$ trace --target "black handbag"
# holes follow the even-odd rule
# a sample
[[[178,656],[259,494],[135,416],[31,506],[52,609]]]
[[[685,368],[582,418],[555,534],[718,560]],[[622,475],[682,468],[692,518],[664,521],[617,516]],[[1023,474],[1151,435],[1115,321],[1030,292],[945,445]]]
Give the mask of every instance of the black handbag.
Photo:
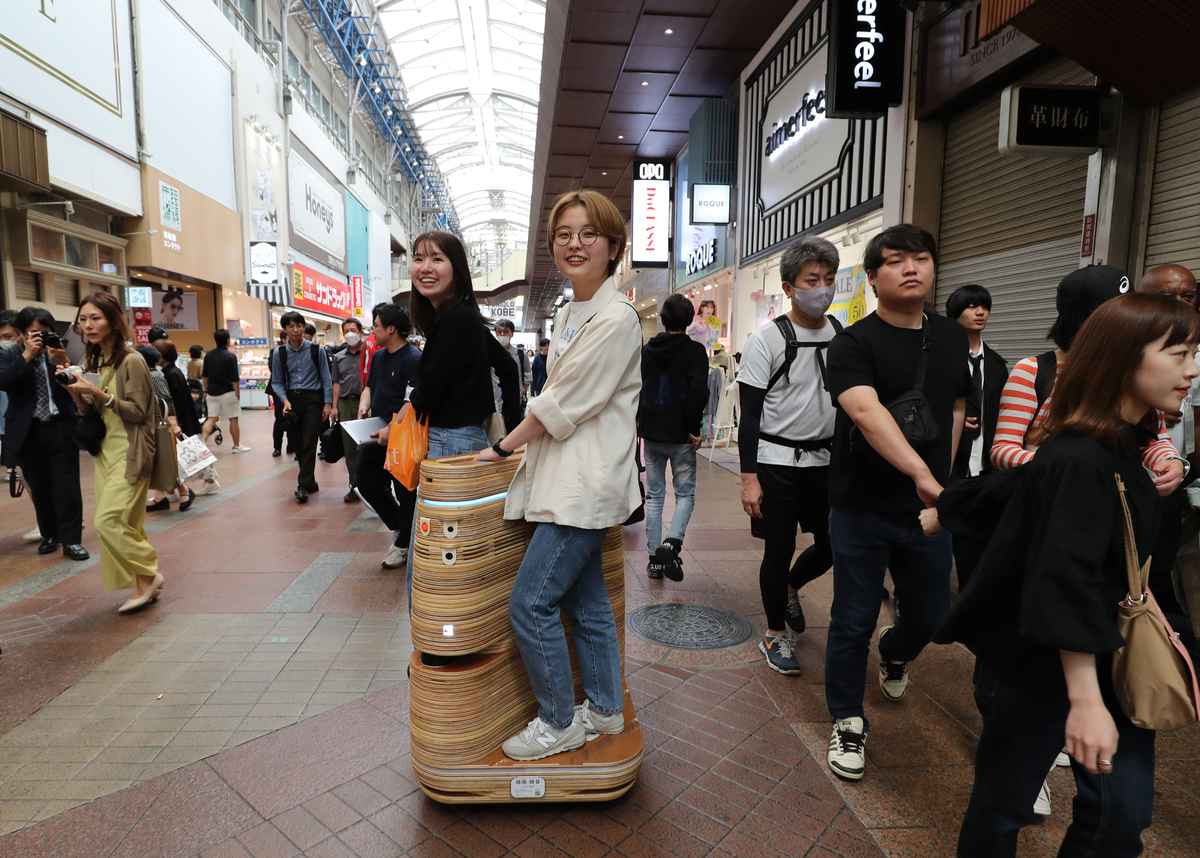
[[[938,440],[939,432],[936,420],[923,389],[927,368],[930,343],[925,320],[923,320],[921,331],[922,335],[921,352],[913,387],[885,405],[886,409],[892,415],[905,438],[915,450],[930,446]],[[867,443],[856,425],[851,428],[850,439],[852,448],[858,449],[858,445]]]
[[[646,495],[645,486],[642,476],[646,469],[642,462],[641,449],[641,439],[638,437],[635,449],[635,460],[637,468],[639,489],[642,501],[623,524],[623,526],[630,526],[644,521],[645,517],[645,501]]]
[[[332,464],[341,460],[345,456],[343,433],[340,423],[334,421],[320,433],[319,439],[320,447],[319,456],[322,461]]]
[[[106,435],[106,426],[97,409],[93,409],[76,416],[73,428],[73,439],[78,447],[94,456],[98,456],[103,441]]]

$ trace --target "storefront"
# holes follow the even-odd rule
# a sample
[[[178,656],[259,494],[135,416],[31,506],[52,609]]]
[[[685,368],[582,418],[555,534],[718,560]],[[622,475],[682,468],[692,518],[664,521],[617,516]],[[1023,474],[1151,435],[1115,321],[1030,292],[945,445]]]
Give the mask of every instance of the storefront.
[[[127,253],[132,285],[147,287],[129,309],[135,339],[143,343],[152,325],[165,328],[182,355],[194,344],[207,350],[213,347],[213,330],[226,324],[222,296],[224,291],[243,294],[242,230],[239,213],[146,164],[142,168],[142,186],[145,212],[142,218],[126,221],[122,231],[130,236]]]
[[[277,336],[281,328],[280,320],[283,314],[289,311],[297,311],[317,329],[316,343],[332,346],[341,340],[341,322],[354,314],[355,293],[353,287],[335,272],[293,249],[293,260],[290,265],[290,287],[287,306],[270,308],[272,334]]]
[[[1147,120],[1145,154],[1139,175],[1143,177],[1145,193],[1140,207],[1135,261],[1129,266],[1137,276],[1154,266],[1171,263],[1187,266],[1200,280],[1200,166],[1200,88],[1168,99],[1149,113]]]
[[[737,235],[738,267],[733,279],[731,349],[738,353],[753,330],[785,309],[778,263],[785,247],[803,233],[823,235],[838,245],[842,262],[833,312],[851,323],[874,308],[861,266],[862,250],[880,226],[886,156],[886,121],[883,115],[850,119],[827,116],[826,78],[831,53],[825,3],[817,1],[795,9],[741,75]]]
[[[732,248],[730,244],[729,220],[732,208],[730,185],[691,181],[689,170],[689,147],[685,146],[675,161],[674,289],[692,299],[700,318],[702,302],[713,302],[716,308],[707,307],[703,318],[708,329],[705,344],[709,349],[719,341],[727,349],[730,345],[730,321],[732,309],[733,283]]]

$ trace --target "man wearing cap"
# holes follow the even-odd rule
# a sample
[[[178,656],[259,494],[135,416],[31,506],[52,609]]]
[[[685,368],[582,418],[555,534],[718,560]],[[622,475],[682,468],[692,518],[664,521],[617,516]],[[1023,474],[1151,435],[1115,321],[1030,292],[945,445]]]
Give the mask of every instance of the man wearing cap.
[[[1043,425],[1050,412],[1051,398],[1058,372],[1067,359],[1074,339],[1089,317],[1102,303],[1131,292],[1130,278],[1123,270],[1107,265],[1091,265],[1071,272],[1060,282],[1056,296],[1058,316],[1048,334],[1058,348],[1019,361],[1012,369],[1002,392],[994,441],[991,451],[992,462],[997,469],[1005,470],[1020,467],[1033,459],[1044,437]],[[1178,490],[1186,473],[1187,463],[1168,436],[1165,422],[1160,415],[1159,437],[1144,448],[1142,462],[1151,473],[1159,496],[1167,496]],[[982,707],[987,705],[993,680],[977,673],[975,679],[977,703]],[[1034,813],[1049,817],[1051,809],[1048,785],[1044,784],[1034,805]],[[1059,754],[1058,766],[1071,764],[1065,754]]]

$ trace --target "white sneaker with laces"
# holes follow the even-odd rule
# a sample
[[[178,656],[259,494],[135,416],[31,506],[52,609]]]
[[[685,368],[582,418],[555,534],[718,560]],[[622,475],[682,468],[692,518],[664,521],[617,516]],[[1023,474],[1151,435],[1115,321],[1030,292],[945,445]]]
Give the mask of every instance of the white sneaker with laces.
[[[201,488],[195,493],[198,495],[212,495],[217,493],[221,487],[217,480],[205,480]]]
[[[865,743],[867,736],[865,731],[863,718],[856,716],[839,720],[834,723],[828,748],[827,761],[834,774],[845,780],[858,781],[863,778],[865,771]]]
[[[554,728],[537,717],[519,733],[504,742],[502,746],[503,753],[511,759],[525,761],[537,760],[560,753],[571,751],[582,747],[586,741],[586,730],[577,716],[567,728],[561,730]]]
[[[896,661],[889,661],[884,659],[881,651],[879,669],[879,686],[884,697],[888,700],[894,702],[901,700],[906,692],[909,682],[909,670],[910,662]],[[879,638],[881,643],[886,634],[893,630],[893,626],[889,625],[881,629]]]
[[[585,699],[584,703],[575,707],[575,721],[583,725],[585,732],[586,741],[590,742],[598,738],[601,734],[608,735],[615,735],[624,731],[624,722],[623,713],[619,712],[608,715],[602,714],[590,709],[590,700]]]
[[[247,446],[242,446],[234,446],[231,451],[233,454],[237,454],[250,452],[253,449]]]
[[[382,568],[387,569],[396,569],[406,565],[408,549],[393,545],[386,554],[381,564]]]
[[[35,527],[21,535],[21,541],[27,543],[35,543],[41,541],[42,537],[39,529]]]
[[[1040,788],[1038,795],[1033,806],[1033,811],[1037,816],[1047,817],[1052,815],[1051,800],[1048,782],[1044,781]]]

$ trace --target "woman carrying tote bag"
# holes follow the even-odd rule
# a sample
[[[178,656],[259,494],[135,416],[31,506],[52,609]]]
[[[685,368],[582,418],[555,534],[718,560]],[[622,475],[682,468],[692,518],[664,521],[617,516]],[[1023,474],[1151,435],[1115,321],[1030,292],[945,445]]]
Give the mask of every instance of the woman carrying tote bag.
[[[540,709],[526,728],[503,744],[503,752],[512,759],[533,760],[579,748],[590,738],[623,732],[623,688],[617,631],[601,570],[602,544],[607,528],[624,523],[641,502],[635,460],[637,407],[641,385],[641,325],[635,309],[617,291],[612,275],[626,243],[624,221],[613,203],[598,192],[583,190],[562,195],[549,217],[549,247],[556,264],[571,282],[575,298],[557,315],[548,358],[548,377],[541,394],[530,401],[527,417],[507,436],[480,454],[480,461],[497,461],[529,445],[508,493],[504,517],[537,523],[512,592],[509,611],[514,635]],[[572,614],[585,700],[575,706],[570,659],[559,610]]]
[[[1114,661],[1145,645],[1123,637],[1118,607],[1129,595],[1125,502],[1133,536],[1131,563],[1145,564],[1156,539],[1160,509],[1154,483],[1142,464],[1140,451],[1158,429],[1158,412],[1176,412],[1198,370],[1194,358],[1200,333],[1200,316],[1189,306],[1168,297],[1134,294],[1104,302],[1081,328],[1055,388],[1044,441],[1033,460],[1008,478],[1018,480],[980,563],[936,640],[965,642],[975,651],[988,683],[973,791],[960,833],[959,856],[1016,856],[1018,830],[1033,821],[1032,804],[1043,778],[1065,741],[1077,787],[1073,818],[1058,855],[1124,858],[1142,853],[1141,833],[1150,825],[1154,794],[1155,732],[1136,725],[1120,701],[1130,690],[1123,675],[1114,676]]]

